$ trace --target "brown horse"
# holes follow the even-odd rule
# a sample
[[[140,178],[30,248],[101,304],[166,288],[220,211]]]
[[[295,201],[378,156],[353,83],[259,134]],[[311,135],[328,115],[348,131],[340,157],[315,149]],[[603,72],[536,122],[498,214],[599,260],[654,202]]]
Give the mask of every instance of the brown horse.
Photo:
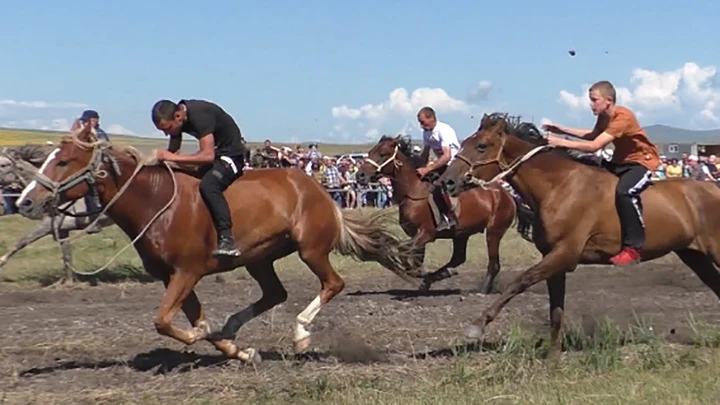
[[[241,350],[232,342],[239,328],[252,319],[286,300],[287,293],[277,276],[273,265],[274,261],[297,251],[301,259],[321,281],[321,292],[297,317],[294,339],[296,353],[304,351],[310,344],[310,334],[305,328],[325,305],[344,288],[344,283],[330,263],[329,254],[334,250],[362,261],[376,261],[408,281],[417,278],[411,240],[403,241],[390,231],[384,219],[393,220],[381,211],[371,216],[338,209],[325,190],[311,177],[296,169],[272,169],[248,171],[225,191],[231,210],[235,237],[244,253],[239,258],[215,259],[210,255],[216,244],[215,232],[210,215],[198,193],[199,173],[171,170],[169,166],[148,165],[134,148],[114,146],[96,140],[86,127],[76,136],[65,138],[58,149],[49,156],[44,169],[35,179],[40,186],[28,187],[18,204],[24,216],[34,217],[66,200],[80,198],[95,186],[108,215],[131,238],[136,238],[135,247],[147,272],[164,283],[167,289],[154,322],[157,332],[190,345],[204,338],[229,357],[256,362],[260,359],[255,349]],[[244,265],[262,289],[262,298],[230,317],[221,332],[211,332],[193,288],[202,277],[210,274],[229,271]],[[172,319],[181,308],[194,328],[185,330],[172,325]]]
[[[515,201],[509,193],[499,186],[488,189],[476,188],[460,195],[457,203],[458,223],[454,229],[437,231],[430,205],[431,191],[431,183],[421,180],[416,172],[417,166],[413,160],[410,143],[402,137],[383,137],[369,152],[356,178],[360,184],[365,184],[381,175],[389,176],[392,180],[394,202],[399,206],[400,223],[404,231],[411,236],[418,247],[417,252],[421,267],[424,260],[426,244],[438,239],[453,239],[453,251],[451,260],[439,269],[426,275],[420,286],[421,291],[429,289],[432,283],[455,275],[455,269],[466,261],[466,253],[468,240],[473,234],[486,232],[486,243],[488,255],[488,263],[487,272],[481,285],[480,294],[487,294],[491,292],[494,280],[500,270],[499,249],[501,240],[512,225],[515,217],[516,208]]]
[[[552,355],[559,354],[567,272],[573,272],[578,264],[611,264],[609,259],[621,249],[620,223],[615,206],[615,189],[618,178],[600,166],[583,163],[571,157],[567,150],[551,147],[533,124],[527,123],[516,125],[508,120],[505,114],[484,115],[478,130],[465,141],[455,160],[437,181],[453,195],[469,184],[483,186],[504,177],[532,208],[536,216],[533,235],[535,245],[543,256],[542,260],[512,281],[492,305],[484,311],[480,318],[466,328],[469,338],[481,337],[485,326],[493,320],[510,300],[534,284],[545,280],[548,288],[552,331]],[[642,254],[643,262],[674,252],[720,298],[720,273],[715,266],[720,264],[720,189],[712,183],[685,179],[659,180],[641,194],[647,238]]]

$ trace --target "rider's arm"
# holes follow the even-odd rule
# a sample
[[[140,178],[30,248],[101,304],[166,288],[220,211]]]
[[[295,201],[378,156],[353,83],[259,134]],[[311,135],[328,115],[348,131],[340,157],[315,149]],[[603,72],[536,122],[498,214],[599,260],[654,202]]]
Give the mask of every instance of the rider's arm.
[[[212,163],[215,158],[214,143],[214,137],[212,133],[209,133],[199,138],[199,142],[200,150],[194,154],[184,155],[174,154],[166,160],[182,163],[194,163],[203,164]]]
[[[425,145],[420,155],[420,163],[422,166],[426,166],[428,164],[430,149],[429,145]]]
[[[172,153],[175,153],[180,150],[182,141],[182,136],[181,134],[179,135],[174,137],[172,136],[170,137],[168,147],[168,151]]]
[[[608,144],[612,142],[616,139],[624,135],[627,131],[629,121],[621,117],[611,120],[606,126],[605,130],[596,135],[593,135],[600,130],[598,129],[606,125],[601,125],[599,120],[592,132],[584,138],[590,141],[576,141],[561,139],[555,143],[556,145],[585,152],[594,153],[603,148]]]
[[[588,129],[572,128],[562,126],[558,128],[564,133],[564,134],[578,138],[591,140],[597,137],[599,135],[593,128],[592,130]]]
[[[442,148],[442,155],[437,159],[433,165],[434,166],[440,167],[446,164],[450,161],[451,155],[451,151],[449,146],[443,145]]]
[[[562,138],[557,138],[556,143],[557,146],[564,147],[590,153],[594,153],[603,148],[614,140],[616,138],[605,131],[591,141],[575,141]]]

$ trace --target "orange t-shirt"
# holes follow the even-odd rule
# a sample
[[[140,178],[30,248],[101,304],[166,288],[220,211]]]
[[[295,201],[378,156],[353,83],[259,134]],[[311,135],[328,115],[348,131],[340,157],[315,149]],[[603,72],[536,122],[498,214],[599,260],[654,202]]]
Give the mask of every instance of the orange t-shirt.
[[[620,106],[616,106],[612,118],[605,114],[601,114],[598,118],[596,125],[599,133],[605,132],[614,137],[613,143],[614,147],[612,162],[617,164],[630,163],[637,163],[642,165],[649,170],[654,171],[659,167],[660,161],[658,148],[651,142],[632,111],[625,107]]]

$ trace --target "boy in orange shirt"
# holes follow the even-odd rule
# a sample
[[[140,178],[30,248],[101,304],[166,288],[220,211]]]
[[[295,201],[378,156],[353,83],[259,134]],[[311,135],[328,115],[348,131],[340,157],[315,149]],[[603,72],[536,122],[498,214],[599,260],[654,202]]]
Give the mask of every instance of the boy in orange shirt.
[[[622,251],[610,259],[614,265],[626,265],[640,262],[640,252],[645,241],[645,233],[640,196],[641,192],[651,184],[651,175],[658,168],[660,161],[658,148],[650,141],[631,110],[625,107],[616,105],[616,90],[609,81],[599,81],[589,88],[589,94],[591,110],[598,119],[593,130],[567,128],[554,124],[544,124],[542,129],[557,134],[564,134],[591,141],[587,142],[572,141],[548,134],[548,144],[593,153],[612,142],[615,148],[611,162],[605,166],[619,178],[616,190],[616,206],[621,224],[622,240]]]

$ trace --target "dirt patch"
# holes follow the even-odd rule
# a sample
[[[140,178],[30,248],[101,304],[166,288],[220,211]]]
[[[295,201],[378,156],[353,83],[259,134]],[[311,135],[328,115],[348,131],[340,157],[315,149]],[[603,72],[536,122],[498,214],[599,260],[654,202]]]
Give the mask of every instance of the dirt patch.
[[[414,291],[391,275],[362,279],[348,276],[346,290],[320,311],[310,329],[313,335],[312,351],[300,357],[292,354],[292,330],[295,318],[318,293],[318,281],[308,272],[280,275],[290,295],[288,301],[246,325],[237,336],[238,345],[260,349],[264,362],[256,368],[223,359],[207,341],[188,348],[155,332],[152,321],[164,289],[160,283],[148,284],[105,285],[68,290],[42,289],[27,290],[5,289],[0,291],[0,346],[2,350],[0,381],[7,403],[24,403],[69,400],[74,403],[98,403],[119,401],[156,402],[184,401],[220,392],[234,392],[246,398],[257,398],[330,372],[358,373],[371,379],[379,373],[411,374],[414,368],[443,367],[458,346],[470,347],[462,334],[462,324],[476,318],[498,295],[480,296],[475,292],[483,274],[465,267],[455,278],[437,284],[427,294]],[[633,324],[640,317],[659,332],[683,343],[691,334],[687,319],[691,312],[696,320],[716,324],[720,321],[717,299],[687,267],[649,263],[626,269],[603,267],[583,267],[568,276],[566,315],[569,322],[586,323],[606,315],[619,325]],[[202,281],[196,290],[213,326],[218,327],[230,314],[259,298],[259,287],[251,280],[217,283],[210,279]],[[547,332],[548,305],[545,285],[540,283],[511,302],[487,331],[489,341],[501,339],[514,322],[543,334]],[[504,269],[498,284],[505,285],[518,273]],[[178,326],[189,326],[181,313],[174,321]]]

